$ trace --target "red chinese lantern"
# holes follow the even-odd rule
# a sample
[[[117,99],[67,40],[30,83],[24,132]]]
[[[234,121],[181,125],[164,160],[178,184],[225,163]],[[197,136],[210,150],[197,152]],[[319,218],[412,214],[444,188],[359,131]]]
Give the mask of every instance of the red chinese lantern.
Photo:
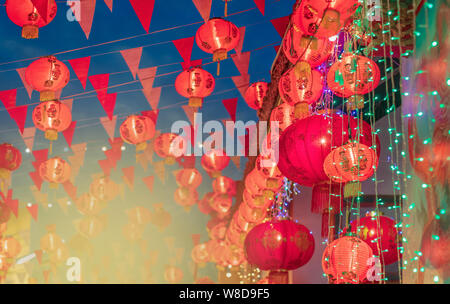
[[[175,87],[177,91],[180,95],[184,97],[189,98],[189,107],[201,107],[203,103],[203,98],[209,96],[213,92],[215,85],[215,80],[213,76],[208,72],[199,67],[191,67],[191,68],[180,73],[177,77],[175,81]]]
[[[191,257],[194,262],[194,263],[199,264],[202,266],[208,262],[209,262],[209,255],[207,245],[206,243],[201,243],[203,244],[198,244],[195,246],[194,247],[191,252]]]
[[[283,131],[297,120],[295,116],[295,107],[287,103],[283,103],[278,106],[272,110],[270,118],[270,121],[277,121],[279,124],[279,128],[281,132]]]
[[[226,194],[230,196],[234,196],[236,193],[236,182],[232,179],[228,177],[224,176],[219,176],[212,182],[213,191],[219,194]]]
[[[158,227],[160,231],[162,231],[170,225],[172,220],[171,214],[162,208],[162,204],[154,204],[155,211],[151,214],[151,223]]]
[[[210,193],[206,193],[204,197],[198,203],[198,207],[199,211],[206,215],[211,213],[213,210],[210,203],[215,194],[214,192],[208,192]]]
[[[246,188],[243,192],[243,201],[251,208],[261,208],[265,209],[269,207],[274,201],[273,199],[267,198],[262,195],[252,195]]]
[[[422,237],[421,246],[421,250],[422,254],[421,259],[422,263],[425,265],[427,261],[436,269],[438,270],[441,275],[443,280],[446,281],[450,276],[450,254],[449,250],[450,242],[450,234],[449,230],[444,227],[446,226],[441,226],[439,222],[434,220],[428,224],[424,227],[424,231]]]
[[[68,106],[56,100],[54,100],[41,102],[33,111],[32,117],[35,126],[40,130],[45,132],[45,138],[48,140],[53,141],[57,140],[58,136],[58,132],[61,132],[65,130],[70,126],[72,121],[72,117],[71,112]]]
[[[399,228],[396,228],[396,222],[391,218],[381,215],[377,216],[374,214],[369,214],[359,219],[359,226],[357,220],[350,222],[351,232],[369,245],[372,250],[373,254],[379,257],[382,264],[389,265],[399,260],[401,254],[398,248],[400,245],[399,240],[400,236]],[[382,256],[379,254],[381,249]],[[343,233],[346,233],[346,228]]]
[[[0,254],[5,256],[11,258],[17,257],[21,251],[22,250],[20,242],[14,238],[10,237],[0,239]]]
[[[233,201],[231,196],[227,194],[224,194],[216,193],[212,198],[210,203],[213,210],[217,212],[217,216],[222,217],[227,216],[231,208]]]
[[[240,265],[245,262],[245,256],[243,248],[233,245],[228,245],[226,251],[225,250],[224,260],[224,264],[228,266],[236,267]]]
[[[218,269],[222,269],[227,266],[225,260],[226,259],[227,243],[224,241],[217,241],[211,248],[211,261],[217,264]]]
[[[45,56],[31,63],[26,70],[26,81],[32,88],[40,93],[40,100],[43,101],[55,100],[56,96],[55,92],[66,86],[70,78],[70,74],[69,70],[65,64],[58,60],[53,56]]]
[[[77,227],[80,234],[87,238],[92,238],[96,237],[104,230],[105,226],[105,222],[106,218],[97,216],[88,216],[90,217],[85,217],[78,222],[78,227]]]
[[[227,53],[236,47],[240,39],[240,31],[233,23],[221,18],[211,18],[197,30],[195,38],[196,38],[196,42],[200,49],[208,53],[213,54],[213,61],[216,62],[227,59]],[[220,72],[219,63],[217,72],[218,76]]]
[[[296,63],[295,67],[289,70],[284,74],[282,76],[279,81],[279,90],[281,98],[286,102],[295,107],[294,112],[295,117],[300,119],[309,115],[309,105],[317,101],[321,97],[324,86],[324,79],[322,74],[316,70],[312,70],[309,64],[303,61]]]
[[[282,178],[275,175],[274,177],[268,177],[264,175],[256,168],[246,176],[245,185],[249,190],[251,194],[261,194],[268,199],[272,199],[277,191],[281,188],[283,182]],[[260,189],[258,192],[255,192],[255,186]]]
[[[370,247],[367,243],[356,237],[350,236],[344,236],[334,241],[326,247],[322,257],[322,267],[324,272],[328,277],[331,283],[341,284],[344,283],[357,284],[361,282],[366,278],[367,272],[370,267],[370,263],[367,262],[373,255],[372,249]]]
[[[128,218],[129,222],[139,225],[144,225],[148,224],[151,220],[151,211],[144,207],[139,206],[133,208],[126,211]]]
[[[19,150],[10,144],[6,143],[2,143],[0,146],[0,182],[1,184],[0,191],[4,192],[4,182],[10,178],[11,172],[16,170],[20,167],[22,160],[22,156]]]
[[[245,94],[244,98],[246,102],[249,107],[255,110],[259,110],[262,106],[264,97],[266,96],[268,89],[268,83],[264,82],[257,82],[250,85]]]
[[[71,175],[71,168],[68,162],[59,157],[53,157],[42,163],[41,164],[39,170],[40,176],[45,180],[49,182],[51,187],[57,187],[57,185],[68,181]]]
[[[31,0],[7,0],[6,3],[6,11],[9,18],[14,23],[22,28],[22,37],[26,39],[34,39],[38,38],[39,30],[40,27],[44,27],[52,21],[56,15],[57,11],[57,6],[55,0],[49,0],[47,4],[47,16],[41,16],[33,4]]]
[[[166,266],[164,273],[164,278],[168,283],[172,284],[176,284],[180,282],[183,278],[183,273],[181,269],[175,266]]]
[[[154,151],[159,157],[164,158],[166,164],[171,165],[175,164],[175,158],[182,156],[185,152],[187,148],[182,137],[174,133],[163,133],[155,139],[154,144]]]
[[[120,127],[120,134],[122,139],[126,142],[130,144],[136,145],[136,150],[139,151],[145,150],[147,145],[147,141],[154,137],[155,131],[155,125],[149,117],[141,115],[131,115],[124,121]]]
[[[328,38],[335,35],[351,21],[351,17],[356,11],[359,6],[358,0],[336,0],[332,1],[326,0],[309,0],[305,1],[302,1],[298,8],[294,12],[291,20],[294,26],[306,34],[320,38]]]
[[[66,246],[62,245],[49,254],[49,259],[52,264],[57,265],[61,265],[61,264],[66,262],[69,257],[69,251]]]
[[[189,211],[191,207],[197,203],[198,199],[198,194],[196,190],[195,189],[183,187],[184,188],[177,188],[177,189],[174,194],[174,199],[177,204],[185,208],[186,211]]]
[[[89,193],[95,198],[100,201],[105,201],[107,202],[113,200],[119,193],[119,186],[110,178],[106,176],[102,177],[101,177],[94,179],[94,180],[91,184]]]
[[[251,208],[247,205],[245,203],[241,203],[239,208],[238,211],[244,221],[250,223],[260,223],[266,218],[267,214],[267,209],[259,208]]]
[[[311,258],[313,254],[315,245],[314,239],[312,233],[304,226],[289,220],[283,220],[281,221],[272,221],[263,223],[256,226],[249,232],[245,240],[245,250],[247,261],[251,264],[255,265],[262,270],[291,270],[296,269],[306,264]]]
[[[54,225],[49,225],[45,228],[47,229],[47,234],[44,235],[40,240],[40,249],[46,252],[51,252],[63,245],[63,243],[61,237],[55,233],[55,230],[56,226]]]
[[[186,168],[178,171],[176,175],[176,181],[179,187],[186,187],[194,189],[198,188],[202,182],[202,177],[200,173],[197,169],[193,168]]]
[[[227,228],[227,223],[223,221],[220,221],[215,225],[208,231],[209,235],[212,240],[223,240],[225,237],[226,232],[228,227]]]
[[[278,179],[278,180],[283,178],[283,176],[281,172],[278,168],[276,159],[272,159],[270,156],[266,156],[266,155],[261,154],[257,157],[256,161],[255,168],[260,174],[269,179],[273,178],[274,179]]]
[[[324,63],[333,52],[335,47],[335,42],[331,41],[327,38],[319,38],[305,34],[296,27],[291,27],[288,31],[283,41],[282,50],[288,60],[294,65],[300,61],[305,61],[309,63],[312,68],[314,68]]]
[[[366,57],[352,54],[344,54],[341,59],[333,64],[328,71],[327,80],[328,87],[338,96],[343,97],[349,97],[353,95],[364,95],[374,90],[378,85],[380,81],[380,71],[377,64],[372,60]],[[359,103],[359,108],[363,107],[363,104]]]
[[[203,154],[202,158],[201,159],[201,164],[204,169],[211,174],[213,178],[220,176],[220,171],[224,170],[228,165],[230,160],[230,157],[226,155],[225,151],[216,149],[212,149]]]
[[[129,241],[133,242],[142,239],[143,234],[144,232],[145,226],[140,224],[129,222],[123,227],[122,232],[125,238]]]
[[[75,205],[78,210],[81,214],[90,216],[91,215],[95,215],[101,212],[106,206],[106,202],[104,201],[100,201],[90,194],[88,193],[83,193],[77,200]]]

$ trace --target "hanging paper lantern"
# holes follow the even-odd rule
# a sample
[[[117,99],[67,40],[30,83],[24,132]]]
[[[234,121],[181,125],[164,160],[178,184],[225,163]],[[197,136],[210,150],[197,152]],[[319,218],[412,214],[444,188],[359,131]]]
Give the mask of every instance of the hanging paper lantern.
[[[212,149],[203,154],[201,160],[201,164],[204,169],[211,174],[213,178],[220,176],[220,171],[224,170],[228,165],[230,160],[230,157],[226,155],[225,151],[216,149]]]
[[[279,90],[281,98],[286,102],[295,107],[294,112],[294,117],[301,119],[309,115],[309,105],[317,101],[321,97],[324,86],[324,79],[322,74],[316,70],[311,70],[311,66],[307,63],[303,61],[299,61],[294,67],[283,74],[279,81]]]
[[[288,31],[283,41],[282,48],[283,52],[288,60],[294,65],[300,61],[305,61],[309,63],[312,68],[314,68],[325,62],[333,52],[335,47],[335,41],[331,41],[327,38],[319,38],[305,34],[296,27],[291,27]]]
[[[44,162],[40,165],[39,172],[40,175],[44,180],[49,182],[51,187],[57,187],[57,185],[68,181],[71,175],[71,168],[68,162],[59,157],[53,157]]]
[[[351,181],[362,181],[366,180],[373,175],[374,171],[377,167],[378,163],[378,158],[374,150],[363,144],[356,142],[352,142],[339,147],[330,152],[325,159],[323,165],[324,171],[331,180],[338,183],[340,182],[345,183]]]
[[[352,236],[344,236],[334,241],[326,247],[322,257],[322,267],[324,272],[328,277],[330,282],[338,284],[346,283],[349,284],[358,284],[366,278],[367,272],[370,267],[368,261],[373,255],[372,250],[368,244],[360,239]]]
[[[249,107],[255,110],[258,110],[262,108],[264,97],[266,96],[268,89],[268,83],[264,82],[258,82],[251,84],[249,87],[246,91],[244,98],[246,102]]]
[[[66,262],[70,255],[69,256],[69,251],[66,246],[63,245],[57,248],[49,254],[49,258],[50,262],[54,265],[61,265],[61,264]]]
[[[165,210],[161,207],[156,208],[155,206],[155,210],[151,215],[151,223],[158,227],[161,231],[168,227],[171,223],[172,218],[170,213]]]
[[[231,245],[227,246],[225,251],[223,264],[227,266],[237,267],[245,262],[245,254],[243,248],[234,245]]]
[[[266,218],[267,214],[267,209],[259,208],[251,208],[247,205],[245,203],[241,203],[239,208],[238,211],[242,218],[245,222],[254,223],[260,223]]]
[[[195,189],[183,187],[184,188],[177,188],[177,189],[174,194],[174,199],[177,204],[185,208],[186,211],[189,211],[191,207],[197,203],[198,199],[198,194],[196,190]]]
[[[20,242],[14,238],[10,237],[0,239],[0,254],[10,258],[14,258],[18,256],[22,249],[21,246]]]
[[[450,231],[442,223],[444,223],[441,218],[440,222],[434,220],[425,226],[424,229],[421,242],[421,249],[422,255],[420,259],[424,265],[428,262],[432,265],[431,266],[438,270],[443,280],[446,281],[450,276],[450,254],[449,250],[450,242]]]
[[[306,264],[311,258],[313,254],[315,245],[314,239],[312,233],[304,226],[289,220],[283,220],[281,221],[271,221],[260,224],[254,227],[248,234],[245,240],[245,249],[246,257],[249,263],[256,266],[262,270],[291,270],[296,269]]]
[[[270,121],[277,121],[279,124],[279,128],[282,133],[287,127],[288,127],[296,121],[297,119],[295,116],[295,107],[287,103],[283,103],[278,106],[272,110],[270,118]]]
[[[213,54],[213,61],[216,62],[227,59],[227,53],[233,49],[238,45],[240,38],[240,31],[234,24],[221,18],[211,18],[197,30],[195,38],[196,38],[196,42],[200,49],[208,53]],[[219,65],[217,73],[219,75]]]
[[[211,202],[211,208],[215,211],[217,212],[217,216],[222,217],[227,216],[231,208],[233,201],[231,196],[227,194],[223,194],[217,193],[212,197],[210,204]]]
[[[32,88],[40,93],[40,100],[43,101],[56,100],[56,91],[57,91],[65,87],[69,81],[70,77],[70,73],[69,70],[65,64],[58,60],[53,56],[45,56],[33,62],[27,67],[25,77],[27,82]]]
[[[55,233],[55,230],[56,226],[54,225],[50,225],[46,227],[46,228],[48,232],[40,239],[40,248],[45,252],[51,252],[63,245],[63,243],[61,237]]]
[[[182,156],[185,152],[187,147],[184,142],[180,136],[174,133],[163,133],[155,139],[154,144],[154,151],[159,157],[164,158],[165,163],[172,166],[175,162],[175,158]]]
[[[306,1],[302,1],[298,8],[294,12],[291,20],[294,26],[302,32],[306,34],[320,38],[328,38],[335,35],[351,21],[351,17],[356,11],[359,6],[358,0],[336,0],[332,1],[326,0],[308,0]]]
[[[155,131],[155,125],[153,121],[149,117],[141,115],[131,115],[124,121],[120,127],[120,134],[122,139],[126,142],[130,144],[136,145],[136,150],[139,151],[145,150],[147,144],[146,142],[154,137]]]
[[[246,188],[248,188],[250,193],[255,194],[261,194],[265,197],[272,200],[275,194],[281,187],[283,182],[282,178],[275,175],[272,177],[268,177],[264,175],[256,168],[246,176],[245,184]],[[255,186],[260,189],[256,190]]]
[[[2,143],[0,146],[0,180],[6,180],[10,178],[11,172],[16,170],[20,167],[22,160],[22,156],[19,150],[10,144],[6,143]]]
[[[176,175],[176,181],[178,186],[182,187],[186,187],[194,189],[198,188],[202,182],[202,177],[200,173],[197,169],[193,168],[186,168],[178,171]]]
[[[364,95],[374,90],[378,85],[380,81],[380,71],[377,64],[372,60],[366,57],[352,54],[344,54],[341,59],[333,64],[328,71],[327,80],[328,87],[338,96],[343,97],[349,97],[353,95]]]
[[[90,216],[91,215],[95,215],[101,212],[106,206],[106,201],[101,201],[95,198],[95,197],[88,193],[84,193],[77,199],[76,204],[75,202],[76,207],[81,214]]]
[[[126,211],[128,218],[129,222],[132,223],[139,225],[145,225],[151,221],[151,211],[144,207],[138,206]]]
[[[61,132],[65,130],[70,126],[72,121],[72,117],[71,112],[68,106],[56,100],[46,101],[40,103],[33,111],[32,117],[35,126],[40,130],[45,132],[45,138],[48,140],[55,141],[58,137],[58,132]]]
[[[269,156],[265,156],[267,155],[260,154],[257,158],[256,160],[255,169],[262,175],[269,179],[273,178],[278,180],[283,178],[283,176],[281,172],[278,168],[276,159],[273,159]]]
[[[168,283],[172,284],[176,284],[180,282],[183,278],[183,273],[181,269],[175,266],[166,266],[164,273],[164,278]]]
[[[94,238],[98,236],[104,229],[106,225],[105,224],[105,218],[103,217],[95,216],[91,216],[89,217],[82,218],[80,222],[79,221],[78,229],[81,234],[87,238]]]
[[[189,107],[202,107],[203,102],[203,98],[207,97],[213,92],[215,85],[215,80],[213,76],[208,72],[199,67],[191,67],[191,68],[180,73],[177,77],[175,81],[175,87],[177,91],[180,95],[184,97],[189,98]]]
[[[91,184],[89,193],[95,198],[100,201],[104,201],[107,202],[113,200],[119,193],[119,186],[110,178],[106,176],[102,177],[101,177],[94,179],[94,180]]]
[[[219,222],[215,225],[208,231],[209,235],[212,240],[223,240],[225,237],[226,232],[228,227],[227,228],[227,223],[223,221],[222,221],[220,222]]]
[[[224,176],[220,176],[215,179],[214,179],[212,184],[213,190],[215,193],[222,194],[226,194],[230,196],[234,196],[236,193],[236,182],[232,179],[228,177]]]
[[[9,18],[14,23],[22,28],[22,37],[26,39],[34,39],[38,38],[39,30],[40,27],[44,27],[52,21],[56,15],[57,11],[57,6],[55,0],[49,0],[47,6],[47,16],[41,16],[33,4],[31,0],[7,0],[6,3],[6,11]]]
[[[381,215],[369,214],[359,219],[359,223],[356,219],[350,223],[351,228],[351,232],[369,245],[374,255],[380,258],[380,261],[385,265],[389,265],[399,260],[401,254],[398,249],[400,245],[399,240],[400,236],[399,232],[399,228],[396,228],[396,222],[391,218]],[[342,233],[346,234],[346,228]],[[381,249],[382,256],[379,254]]]
[[[198,244],[195,246],[194,247],[191,252],[191,257],[194,262],[194,263],[199,264],[202,266],[208,262],[209,262],[209,256],[206,243],[201,243],[203,244]]]
[[[214,192],[208,192],[210,193],[206,193],[204,197],[198,203],[198,207],[199,211],[206,215],[211,213],[213,210],[211,206],[211,201],[215,194]]]

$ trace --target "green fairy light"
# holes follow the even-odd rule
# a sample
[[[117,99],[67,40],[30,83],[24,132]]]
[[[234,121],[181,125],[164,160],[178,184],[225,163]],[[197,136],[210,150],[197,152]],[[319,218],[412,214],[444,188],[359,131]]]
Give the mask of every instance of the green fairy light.
[[[435,240],[439,240],[440,239],[438,235],[434,235],[431,237]]]
[[[436,47],[438,44],[438,42],[437,41],[433,41],[431,44],[432,47]]]
[[[437,283],[438,281],[439,283],[439,276],[435,275],[437,276],[434,276],[433,281]]]

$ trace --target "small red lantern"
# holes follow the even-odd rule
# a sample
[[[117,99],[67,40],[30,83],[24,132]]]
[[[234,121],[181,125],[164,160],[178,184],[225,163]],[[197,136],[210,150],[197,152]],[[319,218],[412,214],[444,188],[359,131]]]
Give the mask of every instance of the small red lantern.
[[[139,151],[145,150],[147,145],[146,141],[152,139],[155,133],[155,125],[149,117],[141,115],[131,115],[124,121],[120,127],[120,134],[122,139],[126,142],[130,144],[136,145],[136,150]]]
[[[399,260],[401,254],[398,248],[400,245],[399,241],[400,237],[400,233],[399,228],[396,228],[396,222],[392,219],[383,215],[377,216],[374,214],[369,214],[359,219],[359,226],[357,220],[350,222],[351,232],[369,245],[372,250],[373,254],[380,258],[380,261],[385,265],[389,265]],[[381,249],[382,256],[379,254]]]
[[[300,61],[306,61],[314,68],[324,63],[333,52],[335,47],[335,42],[331,41],[327,38],[319,38],[312,36],[306,35],[296,27],[291,27],[287,33],[285,38],[283,41],[282,50],[288,60],[294,65]]]
[[[216,62],[227,59],[227,53],[236,47],[240,39],[240,31],[233,23],[221,18],[211,18],[197,30],[195,38],[196,38],[196,42],[200,49],[208,53],[213,54],[213,61]],[[219,64],[217,74],[219,75]]]
[[[142,239],[143,234],[144,232],[145,226],[130,222],[125,225],[124,225],[122,229],[122,233],[127,240],[133,242]]]
[[[300,6],[294,11],[292,18],[293,26],[297,28],[306,34],[320,38],[328,38],[335,35],[350,22],[351,17],[356,11],[359,6],[358,0],[336,0],[332,1],[326,0],[307,0],[301,2]]]
[[[297,120],[295,116],[295,107],[287,103],[283,103],[278,106],[272,110],[270,118],[270,121],[277,121],[279,124],[279,128],[281,132],[283,131]]]
[[[260,154],[257,158],[255,167],[258,172],[262,175],[269,179],[273,178],[278,180],[283,178],[282,172],[278,169],[277,165],[277,161],[268,156],[267,156]]]
[[[162,208],[162,204],[154,204],[154,208],[155,210],[151,215],[151,219],[150,219],[152,224],[159,228],[160,231],[162,231],[170,225],[172,221],[172,217],[171,214]]]
[[[104,201],[100,201],[90,194],[89,193],[85,193],[79,197],[76,202],[76,207],[81,214],[89,216],[91,215],[95,215],[101,212],[106,206],[106,202]]]
[[[82,234],[84,237],[89,238],[94,238],[98,236],[104,229],[106,225],[105,224],[105,219],[104,217],[94,216],[89,216],[91,217],[86,217],[82,218],[78,225],[78,229],[81,235]]]
[[[48,140],[55,141],[58,137],[58,132],[61,132],[65,130],[70,126],[72,121],[72,117],[71,112],[68,106],[56,100],[55,100],[41,102],[33,111],[32,117],[35,125],[38,129],[45,132],[45,138]]]
[[[207,97],[213,92],[215,85],[215,80],[213,76],[208,72],[199,67],[191,67],[191,68],[180,73],[177,77],[175,81],[175,87],[177,91],[180,95],[184,97],[189,98],[189,107],[201,107],[203,103],[203,98]]]
[[[216,149],[212,149],[203,154],[202,158],[201,159],[201,164],[204,169],[211,174],[213,178],[220,176],[220,171],[224,170],[228,165],[230,160],[230,157],[226,155],[225,151]]]
[[[38,38],[39,30],[40,27],[44,27],[52,21],[56,15],[57,11],[57,5],[55,0],[49,0],[47,6],[47,14],[46,18],[40,15],[36,8],[33,4],[31,0],[6,0],[6,11],[9,18],[14,23],[22,28],[22,37],[26,39],[34,39]]]
[[[268,89],[268,83],[264,82],[257,82],[252,84],[251,84],[247,90],[244,98],[246,102],[249,107],[255,110],[259,110],[262,106],[263,104],[263,100],[267,93]]]
[[[324,77],[318,70],[311,70],[310,66],[307,62],[301,61],[296,64],[295,67],[286,72],[279,80],[279,90],[281,98],[286,102],[295,107],[294,113],[295,117],[300,119],[309,115],[309,105],[317,101],[321,97],[324,86]]]
[[[223,221],[222,221],[220,222],[219,222],[215,225],[208,231],[209,235],[212,240],[223,240],[225,237],[226,232],[228,227],[227,228],[227,223]]]
[[[231,196],[227,194],[224,194],[216,193],[212,198],[210,203],[213,210],[216,211],[218,216],[222,218],[228,214],[231,208],[233,201]]]
[[[245,256],[243,248],[233,245],[229,245],[226,250],[225,253],[224,260],[224,264],[228,266],[236,267],[244,263],[245,261]]]
[[[176,284],[180,282],[183,278],[183,271],[179,268],[175,266],[166,266],[164,273],[164,278],[168,283],[172,284]]]
[[[267,198],[261,195],[252,195],[246,188],[243,193],[243,201],[251,208],[261,208],[265,209],[269,207],[274,201],[273,199]]]
[[[71,175],[71,168],[68,162],[59,157],[53,157],[44,162],[40,165],[39,172],[41,177],[45,180],[49,182],[51,187],[53,188],[57,187],[57,185],[68,181]]]
[[[110,201],[114,199],[119,193],[118,187],[119,187],[111,178],[107,177],[98,177],[100,178],[96,178],[91,184],[90,187],[90,191],[89,193],[95,198],[100,201]]]
[[[261,193],[262,189],[263,196],[269,199],[272,199],[277,191],[281,188],[283,181],[281,177],[276,176],[272,177],[268,177],[264,175],[256,167],[253,171],[248,174],[245,181],[245,185],[249,188],[250,193],[255,194]],[[255,185],[255,186],[261,190],[259,191],[255,193],[255,187],[251,185]]]
[[[58,60],[53,56],[45,56],[31,63],[27,68],[25,77],[27,82],[32,88],[40,93],[40,100],[43,101],[55,100],[56,98],[55,92],[66,86],[70,78],[70,74],[69,70],[65,64]]]
[[[192,250],[191,255],[193,261],[201,266],[202,266],[206,263],[209,262],[209,255],[207,245],[206,243],[202,243],[195,246],[194,247]]]
[[[20,167],[22,160],[22,156],[19,150],[10,144],[6,143],[2,143],[0,146],[0,179],[3,183],[3,181],[9,179],[11,172],[16,170]]]
[[[374,90],[378,85],[380,81],[380,71],[377,64],[372,60],[366,57],[352,54],[344,54],[341,59],[333,64],[328,71],[327,80],[328,87],[338,96],[343,97],[349,97],[353,95],[364,95]],[[364,104],[359,103],[360,109]]]
[[[186,168],[178,171],[176,175],[176,181],[179,187],[186,187],[194,189],[198,188],[202,182],[202,178],[201,174],[197,169],[193,168]]]
[[[219,176],[212,182],[213,191],[219,194],[226,194],[230,196],[234,196],[236,193],[236,182],[232,179],[228,177],[224,176]]]
[[[247,205],[248,204],[242,203],[241,204],[238,210],[238,211],[244,221],[250,223],[260,223],[266,218],[267,214],[267,209],[259,208],[252,208]]]
[[[280,221],[272,221],[260,224],[254,227],[248,234],[245,240],[245,251],[247,259],[249,263],[257,266],[262,270],[291,270],[296,269],[306,264],[311,258],[314,252],[315,243],[312,233],[303,225],[287,220]]]
[[[338,284],[345,283],[357,284],[361,282],[366,278],[367,272],[370,267],[370,263],[367,262],[373,255],[372,250],[368,244],[360,239],[352,236],[344,236],[334,241],[325,248],[322,259],[322,267],[324,272],[329,278],[330,282]]]
[[[186,211],[189,211],[191,207],[197,203],[198,199],[198,194],[196,190],[195,189],[183,187],[184,188],[177,188],[177,189],[174,194],[174,199],[177,204],[185,208]]]
[[[210,193],[206,193],[204,197],[198,203],[198,207],[199,211],[206,215],[211,213],[213,210],[210,203],[215,194],[214,192],[208,192]]]
[[[175,158],[182,156],[185,152],[187,148],[182,137],[174,133],[163,133],[155,139],[154,144],[154,151],[159,157],[164,158],[166,164],[171,165],[175,164]]]
[[[144,225],[148,224],[151,220],[151,214],[150,210],[146,208],[141,206],[138,206],[133,208],[125,211],[128,217],[129,222],[135,224],[140,225]]]
[[[6,257],[13,258],[18,256],[22,249],[21,246],[20,242],[14,238],[10,237],[0,239],[0,255],[5,255]]]

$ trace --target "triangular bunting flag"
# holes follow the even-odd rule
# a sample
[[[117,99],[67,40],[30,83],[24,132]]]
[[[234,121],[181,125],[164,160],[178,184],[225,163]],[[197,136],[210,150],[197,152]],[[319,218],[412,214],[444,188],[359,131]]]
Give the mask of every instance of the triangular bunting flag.
[[[242,97],[245,97],[245,93],[248,88],[250,79],[250,76],[247,74],[243,75],[241,75],[232,77],[232,79],[236,87],[239,91],[241,93]]]
[[[113,119],[113,115],[116,102],[117,95],[117,91],[116,93],[108,94],[106,96],[104,100],[99,100],[103,107],[109,119],[111,120]]]
[[[187,105],[183,105],[181,106],[185,113],[191,124],[192,125],[194,125],[194,115],[195,111],[194,108],[191,107]]]
[[[67,216],[68,212],[68,202],[70,200],[66,197],[58,199],[57,200],[57,201],[59,205],[63,211]]]
[[[249,52],[244,52],[231,57],[236,67],[240,73],[242,75],[243,75],[247,74],[249,69],[250,57],[251,53]]]
[[[14,89],[10,90],[0,91],[0,99],[7,110],[8,111],[16,106],[16,103],[17,89]]]
[[[73,185],[70,181],[65,181],[67,182],[63,183],[63,187],[66,192],[70,198],[74,201],[76,201],[77,197],[77,187]]]
[[[105,4],[107,5],[111,12],[112,12],[113,8],[113,0],[104,0]]]
[[[28,105],[22,105],[24,106],[20,106],[10,109],[8,112],[11,117],[16,123],[18,127],[21,134],[23,134],[27,116],[27,113]]]
[[[100,74],[96,75],[93,75],[88,77],[92,85],[97,93],[99,101],[100,100],[105,100],[107,95],[107,91],[109,80],[109,74]]]
[[[31,151],[33,150],[33,147],[36,130],[36,127],[28,127],[30,128],[25,128],[23,134],[21,134],[23,140],[28,149]]]
[[[263,16],[264,16],[265,12],[265,0],[253,0],[255,3],[257,7]]]
[[[77,122],[78,121],[72,121],[70,126],[65,130],[62,132],[65,139],[69,147],[71,147],[72,141],[76,126]]]
[[[280,37],[284,37],[287,27],[288,26],[290,17],[288,16],[278,18],[270,20],[272,24],[280,36]]]
[[[65,104],[70,110],[71,111],[72,111],[73,101],[73,99],[64,99],[66,100],[61,100],[61,103]]]
[[[229,114],[233,122],[237,121],[236,120],[236,111],[238,98],[234,98],[230,99],[226,99],[221,101]]]
[[[37,221],[38,213],[38,204],[33,204],[30,206],[27,205],[27,208],[34,220]]]
[[[235,50],[237,54],[241,54],[242,52],[244,40],[245,34],[245,26],[239,28],[240,34],[240,39],[238,44],[235,48]]]
[[[165,170],[164,161],[158,161],[153,163],[154,170],[156,174],[162,183],[165,184]]]
[[[74,14],[77,18],[80,25],[84,33],[85,33],[86,39],[89,39],[90,34],[92,26],[95,10],[96,4],[96,0],[81,0],[77,1],[69,1],[75,4],[71,6]]]
[[[239,156],[231,156],[230,158],[231,160],[235,165],[237,169],[240,169],[240,163],[241,157]]]
[[[154,110],[152,111],[142,111],[141,113],[142,115],[150,118],[153,122],[156,128],[159,112],[159,110]]]
[[[141,180],[143,180],[146,186],[150,192],[153,192],[154,176],[147,176],[149,177],[145,177]]]
[[[43,254],[42,250],[37,250],[34,252],[37,260],[40,265],[42,261],[42,256]]]
[[[144,29],[148,34],[152,17],[155,1],[156,0],[129,0]]]
[[[30,99],[31,99],[32,94],[33,90],[31,86],[30,86],[26,80],[25,75],[27,67],[23,67],[25,68],[20,68],[16,70],[19,75],[24,86],[27,92]]]
[[[143,47],[139,47],[131,49],[125,50],[120,51],[124,59],[127,64],[134,79],[136,79],[136,75],[139,69],[139,65],[142,54]]]
[[[189,63],[190,63],[192,50],[194,42],[194,36],[190,37],[174,40],[173,39],[173,43],[177,49],[179,53],[183,59],[184,62]]]
[[[152,109],[152,110],[156,110],[158,107],[159,102],[161,93],[161,87],[155,87],[157,88],[143,89],[143,93],[145,96]]]
[[[40,192],[41,188],[43,181],[38,172],[34,171],[33,172],[29,172],[29,175],[35,185]]]
[[[112,167],[110,163],[110,160],[106,159],[102,159],[104,160],[98,160],[98,164],[99,164],[105,176],[109,176],[111,171]]]
[[[124,175],[125,180],[129,183],[131,189],[133,188],[134,184],[134,166],[129,166],[131,167],[123,168],[122,167],[122,171]]]
[[[157,67],[148,67],[150,68],[140,69],[137,72],[137,74],[144,91],[150,92],[153,86],[154,80],[156,76],[157,71]]]
[[[71,66],[82,85],[85,91],[86,87],[91,58],[89,55],[88,57],[84,57],[75,59],[68,60]]]
[[[114,138],[115,128],[117,120],[117,115],[110,119],[108,118],[110,117],[100,117],[100,121],[104,128],[110,139],[112,139]]]
[[[192,0],[195,6],[199,12],[204,21],[207,22],[209,19],[211,10],[212,0]]]

